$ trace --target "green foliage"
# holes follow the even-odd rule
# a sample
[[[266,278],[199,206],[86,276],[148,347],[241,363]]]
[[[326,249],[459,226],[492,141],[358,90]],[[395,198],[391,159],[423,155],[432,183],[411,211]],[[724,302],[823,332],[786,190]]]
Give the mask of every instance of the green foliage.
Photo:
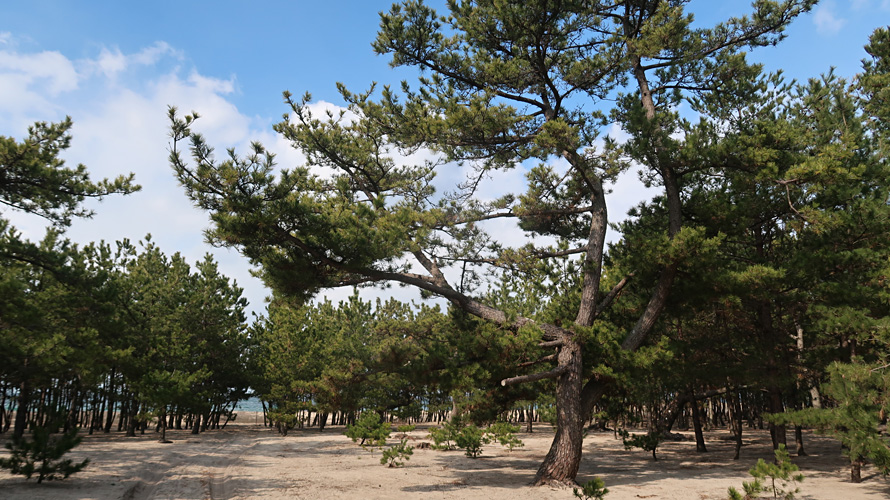
[[[403,434],[403,435],[413,431],[416,429],[416,425],[412,424],[404,424],[396,427],[396,431],[399,433]]]
[[[484,430],[472,424],[470,424],[460,429],[455,438],[456,446],[465,450],[465,455],[470,458],[477,458],[482,452],[482,444],[487,443]]]
[[[63,455],[78,445],[82,439],[75,427],[57,437],[49,427],[31,425],[31,439],[20,437],[14,437],[6,446],[12,455],[8,458],[0,458],[0,468],[9,469],[11,473],[23,475],[29,479],[37,473],[37,482],[40,483],[44,480],[59,480],[68,478],[72,474],[78,472],[89,464],[89,458],[79,463],[73,463],[71,459],[60,460]]]
[[[792,500],[800,490],[795,484],[804,481],[804,474],[794,474],[800,469],[791,462],[789,455],[784,445],[780,445],[774,452],[775,456],[775,463],[767,463],[763,459],[759,459],[755,466],[749,472],[755,479],[750,482],[743,482],[744,497],[733,487],[729,488],[728,492],[730,500],[748,500],[756,498],[762,492],[772,493],[776,499],[780,497],[786,500]],[[791,486],[795,489],[787,489]]]
[[[11,138],[0,136],[0,169],[3,173],[3,179],[0,185],[0,204],[44,217],[60,227],[70,225],[72,217],[91,217],[94,212],[81,206],[85,198],[100,198],[112,194],[128,194],[139,190],[140,186],[133,184],[134,175],[121,176],[112,181],[105,179],[96,183],[91,181],[84,164],[74,168],[66,167],[59,154],[70,146],[71,137],[68,133],[73,125],[71,118],[67,117],[63,122],[52,124],[41,122],[29,127],[28,138],[20,143]]]
[[[432,449],[447,451],[455,449],[455,444],[460,432],[460,427],[451,422],[447,422],[441,427],[431,427],[428,434],[433,441]]]
[[[842,442],[844,451],[854,466],[863,459],[869,460],[884,474],[890,474],[890,441],[881,431],[881,411],[890,408],[890,373],[885,365],[860,363],[836,363],[831,364],[828,369],[828,382],[822,386],[823,393],[828,399],[828,404],[822,408],[811,408],[767,416],[768,420],[782,424],[793,424],[814,427],[820,432],[829,433]]]
[[[652,452],[653,460],[657,460],[656,451],[657,448],[663,440],[662,434],[656,431],[649,432],[645,434],[631,434],[626,430],[622,429],[617,432],[622,438],[623,446],[628,450],[635,447]]]
[[[347,425],[345,433],[354,442],[360,441],[359,445],[363,447],[370,446],[383,446],[390,434],[391,430],[389,423],[382,420],[379,414],[373,411],[364,411],[354,425]]]
[[[404,464],[400,460],[410,460],[410,457],[413,453],[413,446],[407,446],[407,438],[402,438],[399,444],[391,446],[387,449],[383,450],[380,462],[382,464],[387,464],[388,462],[389,467],[398,467]]]
[[[609,491],[605,486],[604,481],[598,477],[594,477],[593,479],[582,484],[580,490],[577,488],[573,488],[573,493],[575,497],[584,500],[603,500]]]
[[[486,434],[489,440],[495,440],[510,451],[516,448],[525,446],[522,440],[515,436],[515,433],[519,432],[520,428],[519,426],[515,426],[506,421],[500,421],[493,424],[486,430]]]

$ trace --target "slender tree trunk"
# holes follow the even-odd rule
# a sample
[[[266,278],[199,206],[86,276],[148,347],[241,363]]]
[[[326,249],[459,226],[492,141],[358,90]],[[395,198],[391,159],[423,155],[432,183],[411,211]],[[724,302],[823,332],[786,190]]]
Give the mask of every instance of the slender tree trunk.
[[[856,459],[851,462],[851,481],[854,483],[859,483],[862,481],[861,476],[861,468],[864,462],[861,457],[857,457]]]
[[[795,440],[797,447],[796,452],[797,456],[808,456],[804,449],[804,444],[802,432],[802,427],[798,424],[795,428]]]
[[[128,405],[129,409],[128,415],[126,436],[131,437],[135,437],[136,435],[138,408],[138,402],[131,400]]]
[[[161,434],[160,438],[158,442],[161,443],[171,443],[166,438],[167,421],[166,408],[161,412],[161,414],[159,417],[159,425]]]
[[[695,395],[691,391],[690,402],[694,431],[696,442],[696,451],[700,453],[707,452],[703,436],[702,428],[701,415],[699,404],[695,399]]]
[[[785,425],[778,425],[771,422],[769,424],[769,428],[772,440],[773,448],[778,449],[779,445],[783,445],[787,446],[786,429]],[[770,413],[782,413],[784,410],[784,406],[782,400],[782,391],[776,386],[768,388],[769,396]]]
[[[115,395],[115,386],[116,368],[112,367],[109,377],[109,381],[106,387],[106,393],[105,404],[107,408],[107,413],[103,430],[105,433],[109,433],[112,426],[114,417]]]
[[[191,434],[196,435],[200,433],[201,427],[201,414],[197,412],[194,416],[194,419],[191,431]]]
[[[27,421],[27,413],[29,402],[30,387],[27,381],[23,381],[20,386],[20,390],[18,400],[16,406],[16,414],[13,435],[14,438],[22,438],[24,434]]]
[[[733,460],[739,460],[740,452],[742,445],[743,419],[743,414],[741,400],[741,393],[732,394],[733,400],[733,419],[735,423],[735,451]]]
[[[526,415],[526,432],[531,433],[533,432],[533,421],[534,417],[533,412],[533,405],[530,404],[528,408],[525,409]]]

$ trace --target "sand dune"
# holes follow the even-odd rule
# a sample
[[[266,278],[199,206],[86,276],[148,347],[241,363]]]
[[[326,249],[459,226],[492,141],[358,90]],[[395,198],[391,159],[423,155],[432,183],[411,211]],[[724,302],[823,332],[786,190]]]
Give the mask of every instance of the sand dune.
[[[295,431],[285,437],[255,424],[253,415],[242,415],[244,422],[194,436],[186,431],[167,431],[172,444],[160,444],[153,433],[129,439],[120,434],[86,436],[81,446],[70,454],[73,459],[91,458],[88,468],[65,481],[39,484],[0,471],[0,497],[4,500],[120,499],[133,500],[164,499],[380,499],[409,498],[491,500],[574,499],[571,489],[528,486],[553,437],[542,425],[534,434],[520,434],[526,446],[510,452],[496,444],[485,446],[481,459],[467,459],[461,451],[442,452],[418,448],[403,468],[380,466],[380,451],[369,452],[355,445],[336,428]],[[664,443],[656,463],[648,453],[638,450],[626,451],[611,433],[592,433],[585,439],[585,456],[578,479],[583,482],[595,475],[602,477],[610,490],[607,500],[654,499],[724,499],[729,485],[739,487],[758,458],[771,458],[768,433],[761,431],[747,432],[741,460],[731,461],[733,443],[727,440],[725,430],[707,434],[709,453],[698,454],[692,440]],[[806,477],[797,498],[835,500],[890,499],[890,482],[866,466],[863,484],[850,484],[848,468],[837,441],[807,433],[805,442],[809,456],[794,459]],[[410,441],[416,445],[427,440],[425,430],[411,432]]]

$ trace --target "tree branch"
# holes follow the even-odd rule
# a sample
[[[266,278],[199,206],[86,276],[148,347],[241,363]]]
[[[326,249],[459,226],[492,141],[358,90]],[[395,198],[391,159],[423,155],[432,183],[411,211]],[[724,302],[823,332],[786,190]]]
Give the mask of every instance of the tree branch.
[[[546,379],[556,378],[567,372],[569,368],[567,364],[556,368],[550,371],[508,378],[501,381],[501,386],[516,385],[522,383],[536,381]]]

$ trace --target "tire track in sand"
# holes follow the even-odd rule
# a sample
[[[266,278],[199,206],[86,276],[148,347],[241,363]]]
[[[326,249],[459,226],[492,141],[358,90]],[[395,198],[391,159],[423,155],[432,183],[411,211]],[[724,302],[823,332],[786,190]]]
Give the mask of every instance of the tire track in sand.
[[[237,431],[209,431],[197,438],[191,437],[165,445],[168,449],[161,452],[158,460],[148,463],[140,478],[125,491],[122,500],[152,500],[186,498],[203,498],[207,500],[228,500],[234,496],[233,471],[241,465],[243,456],[259,444],[260,433],[242,429]],[[195,461],[196,456],[201,458]]]

